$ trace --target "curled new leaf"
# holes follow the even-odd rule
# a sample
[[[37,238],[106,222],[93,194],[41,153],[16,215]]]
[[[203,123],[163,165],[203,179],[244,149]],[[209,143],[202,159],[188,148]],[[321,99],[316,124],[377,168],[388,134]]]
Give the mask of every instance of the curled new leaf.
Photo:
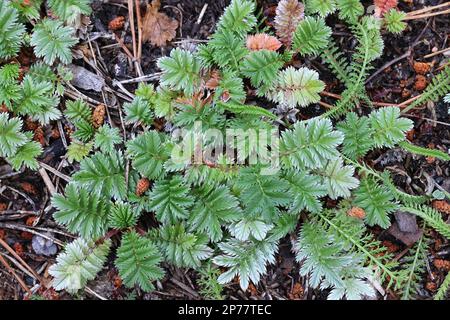
[[[275,22],[274,22],[276,33],[282,43],[289,47],[291,46],[293,34],[301,20],[304,18],[304,5],[297,0],[281,0],[278,5],[276,11]]]

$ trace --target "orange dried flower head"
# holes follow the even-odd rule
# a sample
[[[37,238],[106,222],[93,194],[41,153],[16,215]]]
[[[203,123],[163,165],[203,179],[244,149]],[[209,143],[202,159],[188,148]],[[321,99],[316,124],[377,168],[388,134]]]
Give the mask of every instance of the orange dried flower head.
[[[110,30],[115,31],[123,29],[125,22],[125,17],[121,16],[117,16],[117,17],[113,19],[109,22],[108,27]]]
[[[22,257],[24,253],[24,249],[22,245],[20,243],[16,242],[15,244],[14,242],[13,248],[16,253],[20,256]]]
[[[417,75],[416,78],[416,80],[414,86],[415,90],[419,91],[423,91],[427,86],[427,80],[425,76],[421,75]]]
[[[374,0],[375,10],[375,16],[378,17],[383,17],[385,13],[386,13],[391,9],[396,7],[398,3],[398,0]]]
[[[362,208],[356,207],[352,207],[351,209],[347,211],[347,215],[351,217],[357,218],[358,219],[364,219],[366,214],[364,210]]]
[[[1,229],[0,230],[0,239],[4,240],[6,235],[6,234],[5,230]]]
[[[29,226],[34,226],[34,224],[37,218],[34,216],[30,216],[32,217],[28,217],[26,221],[26,225]]]
[[[4,211],[8,208],[7,207],[6,203],[1,202],[0,205],[0,212]]]
[[[246,44],[248,49],[252,51],[257,51],[265,49],[266,50],[273,51],[277,51],[282,45],[282,44],[276,37],[263,33],[259,33],[261,34],[252,35],[248,36],[247,39]]]
[[[443,200],[436,200],[432,202],[433,209],[434,208],[439,211],[450,215],[450,205],[447,201]]]
[[[426,75],[430,70],[430,64],[422,62],[414,62],[414,69],[417,74]]]
[[[104,122],[106,112],[106,108],[104,104],[99,104],[94,110],[92,116],[92,124],[96,129],[102,126]]]
[[[439,270],[450,271],[450,261],[442,259],[435,259],[433,263],[435,267]]]
[[[136,193],[139,197],[143,195],[147,191],[149,190],[150,184],[150,183],[149,179],[145,178],[143,178],[138,181],[136,189]]]
[[[293,34],[296,29],[298,25],[304,17],[304,5],[297,0],[281,0],[278,5],[276,10],[276,14],[274,22],[274,26],[276,31],[276,34],[283,44],[284,44],[288,47],[290,47],[292,40]]]
[[[35,186],[28,182],[23,182],[20,184],[22,189],[27,193],[32,195],[36,195],[38,194],[37,190]]]

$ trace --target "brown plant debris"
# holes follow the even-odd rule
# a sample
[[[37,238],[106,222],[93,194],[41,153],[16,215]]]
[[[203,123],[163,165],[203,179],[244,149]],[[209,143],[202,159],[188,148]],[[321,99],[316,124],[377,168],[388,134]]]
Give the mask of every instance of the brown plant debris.
[[[94,110],[92,116],[92,124],[96,129],[102,126],[104,122],[106,112],[106,108],[104,104],[99,104]]]
[[[153,45],[160,47],[166,45],[168,41],[170,41],[175,38],[178,25],[178,21],[172,18],[168,17],[165,13],[159,12],[160,7],[161,5],[160,0],[153,0],[152,3],[147,6],[147,10],[145,15],[142,21],[142,39],[144,43],[149,42]]]
[[[146,178],[143,178],[139,180],[136,187],[136,195],[140,196],[139,197],[145,194],[145,192],[149,189],[150,185],[150,181]]]
[[[422,62],[414,62],[414,63],[413,67],[416,73],[421,75],[425,75],[429,72],[431,67],[430,64]]]
[[[427,86],[427,80],[425,76],[421,75],[417,75],[416,78],[414,86],[415,90],[419,91],[423,91]]]
[[[450,271],[450,261],[442,259],[435,259],[433,263],[434,265],[438,270],[447,271],[447,272]]]
[[[439,211],[443,213],[450,214],[450,205],[447,201],[443,200],[436,200],[432,202],[433,209],[434,208]]]
[[[347,211],[347,215],[351,217],[357,218],[358,219],[364,219],[366,214],[364,210],[362,208],[356,207],[352,207],[351,209]]]
[[[117,16],[117,17],[111,20],[108,25],[108,28],[113,31],[117,31],[123,29],[125,22],[125,17],[121,16]]]

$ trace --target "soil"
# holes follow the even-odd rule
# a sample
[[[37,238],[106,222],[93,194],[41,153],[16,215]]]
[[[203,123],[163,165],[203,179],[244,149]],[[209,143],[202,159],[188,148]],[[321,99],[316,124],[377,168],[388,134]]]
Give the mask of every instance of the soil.
[[[398,103],[418,94],[423,90],[417,80],[429,82],[447,58],[442,54],[427,58],[423,56],[449,46],[450,20],[448,14],[436,17],[412,21],[405,32],[398,36],[386,35],[384,56],[375,62],[367,87],[371,100],[375,102]],[[57,244],[72,239],[51,219],[52,209],[49,202],[51,194],[41,174],[29,171],[14,173],[4,162],[0,162],[0,237],[23,258],[30,267],[37,272],[44,282],[50,279],[46,269],[55,261],[55,256],[48,257],[36,254],[32,247],[32,232],[45,235]],[[109,21],[121,15],[128,21],[127,1],[115,0],[105,1],[95,0],[93,4],[94,11],[91,17],[91,27],[79,31],[83,39],[92,39],[92,50],[86,42],[79,47],[87,58],[76,60],[75,64],[96,72],[92,65],[94,50],[101,71],[110,90],[103,95],[92,91],[83,92],[93,103],[106,101],[110,107],[108,117],[120,127],[120,121],[117,107],[129,99],[125,91],[134,92],[137,83],[125,83],[122,91],[116,82],[137,78],[123,49],[108,30]],[[228,2],[224,0],[205,1],[201,0],[164,0],[162,4],[162,11],[180,22],[177,38],[166,47],[158,48],[147,43],[142,46],[142,70],[145,75],[157,75],[156,59],[166,55],[176,46],[195,46],[208,38]],[[227,299],[324,299],[325,293],[308,288],[306,279],[299,276],[299,266],[294,260],[291,243],[293,239],[287,237],[281,243],[276,265],[272,266],[259,284],[242,293],[237,282],[227,285],[224,292]],[[450,164],[434,159],[413,156],[398,149],[373,152],[365,159],[379,171],[388,170],[393,174],[395,184],[406,192],[418,195],[429,193],[431,187],[435,182],[450,192]],[[438,101],[409,113],[416,127],[408,136],[411,142],[418,145],[445,150],[450,149],[450,139],[448,105]],[[201,299],[196,283],[197,273],[166,266],[166,277],[157,284],[157,289],[150,294],[138,293],[138,299]],[[77,169],[74,165],[61,166],[60,157],[65,154],[65,141],[69,140],[68,132],[72,129],[67,123],[62,122],[58,128],[57,122],[41,130],[45,152],[40,161],[68,176]],[[89,283],[89,289],[78,297],[85,299],[96,299],[100,296],[109,299],[130,299],[130,291],[122,287],[111,261],[97,279]],[[419,299],[430,299],[446,274],[431,263],[419,289]],[[0,299],[23,299],[25,294],[12,275],[0,266]],[[330,16],[327,23],[334,26],[333,37],[342,48],[347,56],[351,57],[356,43],[346,26]],[[432,242],[428,255],[430,263],[436,259],[450,260],[449,244],[436,234],[431,233]],[[329,71],[322,65],[320,58],[306,62],[309,66],[320,71],[321,76],[327,83],[327,91],[339,94],[342,89]],[[372,230],[381,241],[385,241],[396,255],[400,257],[406,246],[385,231]],[[406,12],[441,3],[436,0],[400,0],[398,7]],[[258,4],[262,14],[266,16],[266,23],[271,24],[276,1],[259,0]],[[131,51],[132,36],[127,22],[123,30],[116,33]],[[12,266],[30,288],[38,284],[28,271]],[[38,292],[50,299],[66,299],[70,297],[42,287]],[[414,62],[427,62],[431,68],[420,76],[414,68]],[[50,179],[57,189],[64,183],[64,177],[51,175]],[[318,105],[297,116],[309,117],[322,110]],[[200,24],[196,23],[205,4],[209,4]],[[323,101],[333,104],[336,100],[325,96]],[[388,299],[398,299],[394,292],[388,292]],[[371,3],[364,1],[366,8]]]

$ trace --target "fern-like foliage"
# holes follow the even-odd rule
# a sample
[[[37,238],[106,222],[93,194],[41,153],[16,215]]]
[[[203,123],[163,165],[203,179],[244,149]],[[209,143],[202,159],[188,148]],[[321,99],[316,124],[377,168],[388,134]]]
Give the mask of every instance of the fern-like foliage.
[[[130,228],[136,225],[138,219],[140,215],[140,211],[133,207],[128,203],[120,202],[116,202],[110,209],[108,216],[108,223],[111,228],[118,229],[123,229]]]
[[[358,187],[359,183],[358,179],[353,177],[355,168],[352,166],[347,166],[343,165],[343,160],[338,158],[334,160],[330,160],[324,169],[322,173],[323,177],[323,182],[327,188],[328,194],[332,199],[337,199],[338,197],[342,197],[346,198],[350,197],[351,193],[350,191]]]
[[[89,15],[92,11],[90,6],[91,0],[48,0],[48,4],[53,13],[60,18],[66,22],[72,24],[78,20],[81,14]]]
[[[343,150],[344,155],[350,158],[355,160],[360,158],[366,155],[368,151],[370,151],[373,146],[372,131],[370,124],[370,121],[368,117],[358,117],[356,113],[351,112],[347,114],[346,120],[338,124],[337,128],[344,133]]]
[[[248,50],[245,45],[245,41],[234,34],[234,33],[227,29],[220,32],[216,32],[208,44],[212,49],[214,53],[213,56],[214,62],[218,65],[223,68],[229,68],[233,71],[238,71],[241,60],[248,54]]]
[[[280,150],[282,159],[288,167],[299,168],[309,168],[314,169],[324,167],[328,160],[337,158],[339,155],[337,148],[342,142],[344,138],[342,133],[334,130],[331,121],[327,119],[319,119],[315,118],[307,122],[297,122],[292,130],[285,131],[282,136]]]
[[[33,119],[47,125],[50,121],[58,119],[61,115],[60,111],[56,108],[59,102],[59,98],[54,95],[54,86],[49,82],[43,81],[39,83],[30,76],[28,75],[23,79],[21,96],[17,103],[17,107],[14,108],[19,114],[24,115],[29,114]]]
[[[196,202],[190,214],[188,222],[190,229],[206,233],[212,242],[217,242],[221,240],[223,236],[221,226],[238,220],[241,216],[241,212],[238,201],[225,186],[215,188],[207,188],[200,190],[198,195],[196,198]]]
[[[81,188],[71,183],[66,187],[64,196],[59,194],[54,196],[52,204],[57,210],[53,215],[56,222],[65,226],[70,232],[78,232],[84,239],[95,239],[105,234],[108,220],[109,203],[102,198],[101,196],[93,194],[84,188]]]
[[[257,22],[256,18],[254,14],[255,9],[255,5],[253,1],[247,0],[232,0],[229,6],[225,10],[224,14],[222,15],[218,24],[218,32],[225,30],[231,31],[238,36],[242,38],[246,34],[252,30],[256,26]]]
[[[102,267],[106,260],[111,245],[111,241],[106,241],[100,244],[98,244],[79,238],[66,246],[64,252],[57,257],[57,263],[53,265],[49,268],[49,274],[54,277],[53,286],[56,290],[66,290],[71,293],[75,293],[79,290],[85,287],[88,281],[93,280]]]
[[[155,244],[154,244],[148,239],[139,235],[135,231],[131,231],[122,236],[121,246],[117,249],[117,258],[115,263],[119,271],[119,274],[125,286],[132,288],[136,284],[146,291],[150,291],[154,289],[152,282],[160,279],[164,276],[164,272],[159,265],[162,258]]]
[[[19,147],[15,153],[11,156],[7,158],[8,161],[11,165],[14,170],[19,170],[23,166],[24,166],[32,170],[38,170],[39,166],[37,159],[38,156],[40,156],[43,150],[41,146],[38,142],[31,141],[32,136],[31,133],[27,133],[29,141],[23,145]]]
[[[189,52],[181,49],[176,49],[171,51],[170,57],[163,57],[158,60],[158,67],[163,71],[163,75],[161,78],[161,83],[175,90],[182,90],[187,95],[192,95],[195,91],[200,81],[200,61]]]
[[[18,21],[18,13],[16,9],[12,7],[9,0],[4,0],[0,5],[0,58],[4,59],[13,57],[19,50],[23,40],[23,35],[25,32],[25,26]]]
[[[395,9],[391,9],[386,13],[385,13],[383,17],[385,26],[388,31],[395,34],[399,34],[405,30],[407,26],[407,24],[402,20],[406,17],[406,13],[402,11],[399,11]]]
[[[78,185],[85,188],[91,192],[100,195],[110,195],[116,199],[124,199],[126,194],[125,173],[125,168],[123,156],[121,152],[114,151],[114,152],[107,154],[99,152],[96,153],[90,157],[83,159],[80,163],[80,171],[73,175],[73,181]]]
[[[281,55],[273,51],[263,50],[251,52],[245,59],[242,64],[241,71],[244,76],[250,78],[251,82],[254,87],[260,87],[261,85],[270,86],[275,79],[279,70],[285,64],[281,59]]]
[[[413,123],[410,119],[400,118],[400,109],[395,107],[385,107],[371,113],[370,118],[373,135],[374,142],[377,147],[393,147],[399,142],[404,140],[406,132],[412,129]]]
[[[365,229],[361,221],[347,216],[341,211],[335,212],[325,211],[311,221],[303,225],[297,244],[297,261],[302,263],[300,274],[309,276],[312,287],[332,288],[328,299],[341,299],[345,297],[352,300],[374,295],[373,289],[365,280],[373,276],[371,269],[366,267],[367,264],[377,271],[382,279],[389,278],[389,285],[395,283],[398,287],[404,279],[401,273],[394,271],[396,264],[390,261],[391,257],[385,251],[387,250],[370,236],[365,234]]]
[[[186,227],[182,224],[181,224],[163,226],[159,229],[153,232],[150,236],[157,244],[160,248],[167,261],[179,267],[188,267],[195,268],[200,266],[202,261],[210,257],[214,251],[207,245],[208,241],[208,237],[204,234],[189,232],[186,231]]]
[[[126,115],[125,120],[129,123],[133,123],[147,125],[151,125],[153,121],[153,117],[152,112],[148,103],[145,99],[140,97],[136,97],[131,103],[124,104],[124,110]]]
[[[213,262],[220,266],[226,267],[229,269],[218,277],[218,283],[225,284],[230,282],[237,276],[239,276],[239,282],[241,287],[244,291],[249,287],[250,281],[254,283],[258,283],[261,277],[261,275],[265,273],[267,264],[273,264],[275,261],[275,254],[277,250],[277,243],[272,241],[240,241],[236,239],[231,239],[227,241],[220,243],[219,247],[223,254],[213,258]]]
[[[434,300],[444,300],[446,297],[450,287],[450,273],[448,273],[445,278],[438,291],[434,297]]]
[[[400,147],[409,152],[420,155],[428,157],[431,157],[439,159],[446,161],[450,161],[450,155],[442,151],[436,149],[432,149],[426,148],[411,144],[405,140],[399,143]]]
[[[319,94],[324,90],[325,84],[320,80],[317,72],[313,70],[303,67],[299,69],[295,69],[289,66],[286,70],[280,71],[275,81],[270,89],[264,94],[267,98],[282,105],[286,105],[293,108],[297,106],[305,107],[320,100]]]
[[[381,24],[375,17],[365,16],[358,22],[352,25],[351,28],[355,35],[359,43],[357,50],[349,67],[349,77],[345,83],[347,88],[342,94],[342,99],[330,110],[323,116],[332,116],[336,117],[344,114],[353,109],[359,100],[365,99],[365,81],[371,67],[370,63],[376,59],[381,55],[384,48],[384,44],[380,32]],[[324,55],[330,65],[334,63],[333,60],[334,55]]]
[[[75,45],[78,41],[72,36],[73,32],[72,28],[65,26],[58,20],[44,19],[34,27],[34,31],[31,40],[31,44],[34,48],[36,56],[42,58],[46,64],[52,65],[58,58],[62,63],[67,64],[72,61],[71,47]]]
[[[306,17],[303,21],[300,22],[294,34],[293,39],[292,48],[299,51],[303,55],[318,55],[323,49],[327,47],[331,33],[331,28],[325,25],[325,21],[321,18]]]
[[[352,24],[356,24],[360,16],[364,14],[364,7],[361,2],[360,0],[336,0],[336,3],[339,10],[339,18],[343,21],[347,21]]]
[[[425,103],[428,101],[432,101],[436,102],[442,97],[446,95],[450,90],[450,66],[446,66],[438,75],[435,76],[420,97],[412,102],[409,106],[402,110],[405,113],[412,109]]]
[[[98,130],[95,134],[95,147],[100,149],[101,152],[105,153],[109,153],[113,152],[115,145],[120,144],[122,140],[119,129],[110,127],[110,126],[105,124],[101,127]]]
[[[330,40],[329,46],[323,50],[321,55],[324,61],[324,62],[328,64],[330,68],[339,80],[347,86],[351,85],[350,68],[349,62],[347,60],[343,55],[343,53],[341,49],[337,47],[334,41]]]
[[[132,160],[133,167],[146,177],[151,178],[159,178],[163,173],[163,164],[168,158],[168,150],[163,145],[164,141],[161,139],[161,135],[155,131],[150,131],[139,136],[127,143],[127,152]]]
[[[79,100],[71,101],[70,100],[66,102],[66,109],[64,113],[64,114],[71,122],[75,124],[80,121],[83,121],[90,122],[92,117],[92,112],[90,108],[83,100]]]
[[[244,168],[240,170],[236,185],[241,191],[240,196],[241,202],[245,204],[246,208],[246,212],[262,217],[264,221],[271,222],[277,217],[279,213],[278,206],[288,205],[289,201],[289,194],[287,193],[288,185],[286,181],[277,176],[269,175],[262,175],[260,171],[256,168]]]
[[[22,126],[22,120],[16,117],[10,118],[7,113],[0,113],[0,156],[5,157],[12,156],[16,154],[18,149],[19,148],[27,143],[27,136],[23,133],[20,130]]]
[[[305,172],[300,173],[292,172],[287,172],[285,178],[289,184],[289,191],[293,198],[292,203],[289,209],[292,212],[300,212],[305,209],[313,213],[321,211],[322,205],[319,199],[327,194],[327,190],[318,176],[306,174]]]
[[[427,224],[431,226],[443,236],[448,239],[450,239],[450,225],[445,222],[442,217],[440,213],[436,210],[430,207],[423,205],[409,204],[411,205],[405,205],[400,207],[400,210],[413,214],[423,219]]]
[[[405,266],[403,269],[407,276],[406,280],[402,287],[402,300],[411,300],[411,298],[414,298],[417,293],[421,280],[421,276],[426,270],[427,253],[429,241],[427,239],[425,235],[422,235],[418,242],[414,246],[410,251],[412,254],[406,256],[402,261]]]
[[[325,17],[330,14],[331,14],[336,10],[337,6],[336,1],[334,0],[307,0],[306,2],[306,6],[307,12],[320,15],[321,17]]]
[[[389,227],[391,223],[390,222],[389,214],[397,210],[398,206],[394,199],[394,197],[390,190],[385,186],[379,184],[372,178],[366,178],[361,180],[359,188],[355,192],[355,199],[354,201],[355,205],[363,209],[366,213],[366,221],[369,226],[378,225],[385,229]]]
[[[74,161],[79,162],[88,156],[91,151],[93,147],[93,143],[92,142],[88,143],[85,143],[75,140],[74,139],[68,147],[67,154],[67,158],[69,162],[69,163],[73,163]]]
[[[185,184],[181,178],[176,176],[170,179],[157,181],[149,196],[151,201],[150,205],[155,212],[158,220],[159,221],[165,224],[175,223],[180,220],[186,219],[189,215],[188,209],[193,203],[193,198],[190,193],[190,188]]]
[[[4,65],[0,69],[0,102],[10,108],[12,107],[12,102],[20,99],[20,93],[21,89],[18,82],[19,74],[19,65],[14,63]]]

